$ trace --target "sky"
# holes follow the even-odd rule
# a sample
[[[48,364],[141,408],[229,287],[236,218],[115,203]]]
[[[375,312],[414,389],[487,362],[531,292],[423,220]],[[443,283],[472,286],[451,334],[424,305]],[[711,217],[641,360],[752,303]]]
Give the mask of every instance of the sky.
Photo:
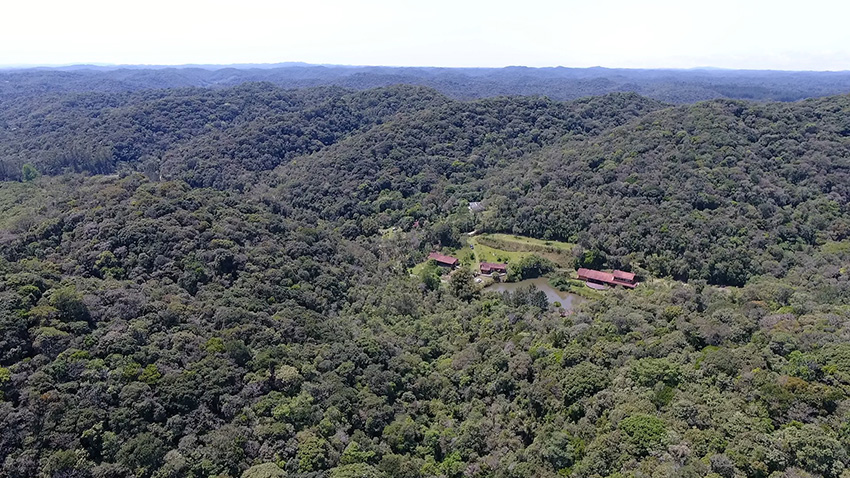
[[[697,1],[685,0],[561,0],[468,1],[460,0],[304,0],[300,1],[218,0],[7,0],[0,9],[0,65],[137,64],[166,65],[301,62],[321,64],[461,67],[543,66],[649,68],[687,68],[702,67],[799,70],[850,70],[850,1],[727,0]]]

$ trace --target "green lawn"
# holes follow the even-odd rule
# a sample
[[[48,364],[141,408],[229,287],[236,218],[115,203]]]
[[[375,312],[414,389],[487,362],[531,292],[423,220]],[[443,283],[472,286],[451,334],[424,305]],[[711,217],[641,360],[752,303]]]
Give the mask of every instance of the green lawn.
[[[525,257],[533,254],[533,252],[513,251],[507,251],[486,245],[481,242],[479,237],[472,237],[467,241],[475,247],[468,252],[472,252],[474,256],[472,268],[477,270],[478,263],[483,262],[508,263],[515,262]]]
[[[549,250],[554,249],[563,250],[569,252],[575,247],[575,244],[558,241],[550,241],[538,239],[515,235],[503,234],[487,234],[482,236],[483,237],[491,238],[498,241],[504,241],[510,243],[521,244],[534,249],[542,248],[544,250]]]
[[[506,234],[483,234],[469,238],[469,242],[475,246],[477,261],[496,262],[512,262],[533,254],[549,259],[562,268],[572,269],[573,259],[571,254],[574,244],[557,241],[548,241],[521,236]]]
[[[411,274],[412,275],[419,276],[423,268],[424,268],[428,261],[427,260],[417,264],[410,270]]]

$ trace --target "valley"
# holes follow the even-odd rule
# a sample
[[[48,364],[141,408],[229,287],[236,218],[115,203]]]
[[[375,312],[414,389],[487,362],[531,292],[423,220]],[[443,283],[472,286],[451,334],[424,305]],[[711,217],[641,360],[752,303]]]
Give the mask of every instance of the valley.
[[[0,474],[8,478],[348,477],[737,477],[846,476],[850,460],[850,96],[838,95],[787,102],[717,99],[685,104],[620,91],[565,101],[519,94],[463,100],[427,87],[395,84],[374,88],[317,87],[288,89],[266,82],[204,88],[132,88],[71,75],[68,85],[31,73],[0,99]],[[577,279],[579,269],[619,273],[616,279],[639,283],[593,290]],[[507,282],[490,285],[479,273],[483,263]],[[42,80],[50,83],[45,94],[26,93]],[[425,258],[451,256],[443,267]]]

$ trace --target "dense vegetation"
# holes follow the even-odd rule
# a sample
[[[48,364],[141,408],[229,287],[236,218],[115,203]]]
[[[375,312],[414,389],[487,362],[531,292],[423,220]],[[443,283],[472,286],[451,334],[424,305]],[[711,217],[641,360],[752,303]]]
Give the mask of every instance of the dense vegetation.
[[[331,88],[284,90],[266,83],[229,88],[66,93],[6,98],[0,118],[0,333],[0,477],[392,477],[847,476],[850,454],[850,96],[786,103],[719,101],[672,107],[634,94],[619,93],[569,102],[519,96],[460,102],[420,86],[358,91]],[[643,283],[634,291],[607,290],[565,315],[532,288],[505,295],[479,290],[466,267],[442,283],[437,265],[425,264],[416,275],[408,271],[432,250],[465,247],[465,233],[474,229],[575,243],[574,264],[637,271]],[[545,274],[557,265],[530,255],[509,269],[518,278]],[[467,202],[481,200],[486,210],[472,215]],[[552,282],[569,284],[569,271],[560,269]]]
[[[792,104],[755,105],[737,102],[719,101],[650,114],[626,126],[590,141],[553,148],[493,177],[487,188],[494,210],[489,227],[544,238],[580,242],[589,249],[602,250],[615,262],[638,263],[658,276],[671,276],[677,279],[700,278],[716,284],[743,285],[751,275],[767,273],[782,276],[801,260],[800,250],[832,241],[846,240],[850,234],[848,215],[850,200],[850,96]]]
[[[249,82],[269,82],[285,88],[301,88],[321,86],[336,86],[361,90],[400,84],[418,85],[433,88],[455,99],[473,99],[497,96],[542,95],[559,100],[568,100],[619,92],[632,92],[670,103],[686,103],[721,98],[780,101],[794,101],[806,98],[841,94],[850,90],[850,72],[713,70],[709,69],[677,70],[655,70],[592,68],[538,68],[518,67],[496,68],[443,68],[320,66],[301,64],[277,65],[204,66],[164,67],[107,67],[85,66],[14,70],[0,70],[0,98],[72,92],[121,92],[160,88],[208,87],[227,87]]]

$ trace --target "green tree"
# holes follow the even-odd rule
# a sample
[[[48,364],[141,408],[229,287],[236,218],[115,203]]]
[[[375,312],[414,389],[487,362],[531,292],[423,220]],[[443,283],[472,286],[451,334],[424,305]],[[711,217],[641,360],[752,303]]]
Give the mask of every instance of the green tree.
[[[414,449],[421,436],[419,428],[409,415],[398,418],[384,429],[383,434],[384,439],[396,453],[405,453]]]
[[[90,317],[89,311],[81,296],[74,286],[68,286],[53,291],[50,297],[50,305],[54,307],[59,311],[61,319],[68,322],[77,321],[88,321]]]
[[[358,463],[366,463],[373,459],[376,454],[373,450],[366,451],[362,451],[358,441],[351,441],[346,447],[343,452],[340,459],[340,464],[344,465]]]
[[[462,267],[453,272],[449,281],[449,288],[454,296],[462,300],[469,301],[478,296],[479,291],[478,290],[474,283],[474,277],[471,271],[464,267]]]
[[[562,386],[565,404],[570,405],[574,402],[586,396],[590,396],[603,389],[608,385],[609,381],[608,372],[603,368],[589,362],[583,362],[568,369],[562,382]]]
[[[633,363],[631,369],[631,375],[634,380],[641,385],[646,386],[652,386],[659,382],[672,386],[677,384],[680,379],[680,373],[679,366],[666,358],[642,358]]]
[[[634,446],[638,455],[641,456],[645,455],[651,451],[659,448],[666,440],[667,433],[664,421],[654,416],[642,414],[637,414],[625,418],[620,422],[619,427],[625,434],[629,443]]]
[[[552,271],[555,269],[555,264],[549,260],[536,255],[532,254],[508,265],[508,281],[516,281],[539,277]]]
[[[849,456],[847,451],[833,434],[823,428],[809,424],[798,427],[788,427],[778,432],[777,437],[783,448],[791,451],[798,466],[812,473],[827,477],[840,477],[847,466]]]
[[[382,478],[386,476],[376,468],[370,465],[363,463],[354,463],[352,464],[344,465],[333,468],[328,471],[328,478]]]
[[[159,371],[158,367],[154,364],[148,364],[142,371],[139,377],[139,380],[146,383],[150,385],[155,385],[160,380],[162,375]]]
[[[327,463],[328,451],[327,449],[328,445],[327,441],[310,431],[306,430],[298,433],[296,437],[298,445],[296,456],[298,461],[298,469],[302,472],[311,472],[323,470]]]
[[[118,461],[119,461],[142,476],[148,476],[160,466],[163,457],[166,451],[164,441],[152,433],[144,432],[128,440],[119,450],[117,456]]]
[[[242,473],[241,478],[284,478],[287,473],[276,464],[269,462],[256,465],[249,468]]]
[[[575,260],[575,269],[582,268],[600,269],[605,265],[607,258],[604,252],[594,249],[592,250],[584,250]]]
[[[32,181],[39,177],[40,173],[36,167],[29,163],[24,163],[22,167],[22,179],[27,182]]]

